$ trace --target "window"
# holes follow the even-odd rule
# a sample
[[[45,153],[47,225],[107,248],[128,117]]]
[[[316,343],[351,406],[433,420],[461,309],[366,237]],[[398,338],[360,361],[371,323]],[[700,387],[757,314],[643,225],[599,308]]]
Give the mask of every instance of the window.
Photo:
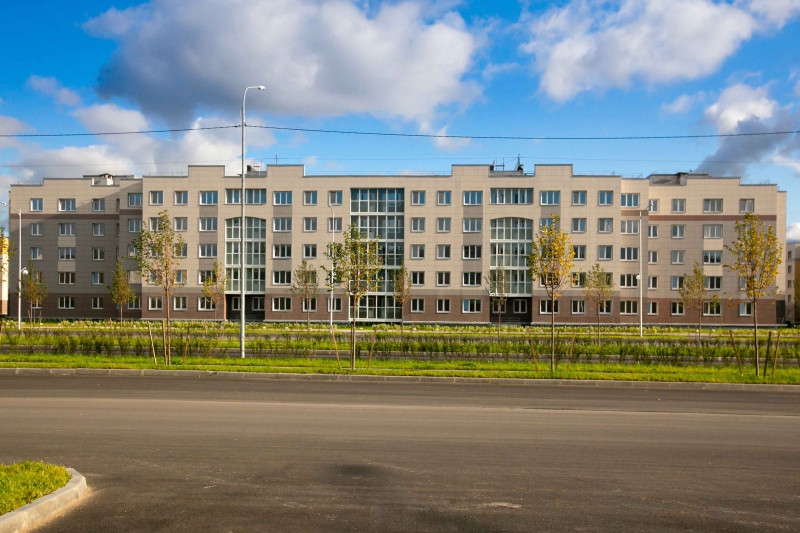
[[[103,309],[103,297],[92,297],[91,300],[91,305],[92,309]]]
[[[560,205],[560,191],[540,191],[540,201],[541,205]]]
[[[683,239],[685,236],[685,225],[672,224],[671,228],[672,232],[672,239]]]
[[[425,191],[412,191],[411,196],[411,205],[415,205],[418,206],[425,205]]]
[[[68,285],[75,284],[75,272],[59,272],[59,285]]]
[[[447,206],[451,205],[451,191],[437,191],[437,205],[442,206]]]
[[[150,231],[160,231],[160,218],[158,217],[150,217],[149,220],[149,227]]]
[[[621,195],[621,207],[638,208],[639,206],[639,194],[633,193],[626,193]]]
[[[633,288],[638,287],[638,274],[620,274],[620,288]]]
[[[303,258],[308,259],[315,259],[317,256],[317,244],[303,244]]]
[[[723,199],[704,199],[703,206],[704,213],[721,213],[723,210]]]
[[[648,263],[651,264],[657,264],[658,262],[658,251],[652,250],[648,252]]]
[[[658,313],[658,302],[654,301],[650,302],[647,302],[647,314],[650,315],[657,315]]]
[[[328,196],[328,201],[330,206],[342,205],[342,191],[329,191]]]
[[[201,191],[199,194],[200,201],[200,205],[218,205],[218,191]]]
[[[582,206],[586,205],[587,201],[587,191],[573,191],[572,196],[572,205],[577,206]]]
[[[291,297],[272,297],[272,312],[286,312],[291,311]]]
[[[41,223],[31,223],[30,226],[30,235],[33,236],[42,236],[42,228]]]
[[[59,207],[59,211],[66,212],[74,212],[76,209],[76,199],[59,199],[58,202]]]
[[[425,217],[411,217],[411,232],[425,232]]]
[[[336,217],[334,218],[328,217],[328,233],[342,233],[342,217]]]
[[[539,314],[559,314],[559,300],[552,301],[548,299],[540,299],[539,302]],[[555,304],[553,308],[553,303]]]
[[[174,205],[179,206],[183,206],[188,205],[188,191],[174,191]]]
[[[436,300],[436,307],[437,305],[436,313],[450,313],[450,299],[441,298]]]
[[[187,296],[173,296],[173,310],[178,311],[187,311]]]
[[[175,251],[176,255],[180,258],[186,258],[188,254],[188,245],[187,243],[183,243],[182,247],[176,247]]]
[[[265,297],[259,297],[257,296],[253,298],[251,305],[251,311],[265,311]],[[311,312],[316,312],[316,298],[312,298],[312,308]],[[302,306],[304,312],[306,312],[305,305]]]
[[[705,288],[708,290],[721,290],[722,286],[722,276],[705,276],[704,280],[705,284]]]
[[[741,302],[738,307],[739,311],[739,316],[752,316],[753,310],[752,302]]]
[[[648,225],[648,238],[657,238],[658,236],[658,225]]]
[[[675,213],[684,213],[685,211],[685,199],[673,199],[672,202],[672,212]]]
[[[620,303],[620,315],[629,315],[638,314],[638,300],[621,300]]]
[[[59,247],[58,250],[59,256],[59,260],[75,260],[75,247]]]
[[[572,287],[586,287],[586,273],[582,272],[572,272]]]
[[[313,206],[317,205],[317,191],[304,191],[303,196],[303,205],[309,206]]]
[[[410,311],[413,313],[420,313],[424,312],[425,308],[425,302],[423,298],[411,298],[410,303]]]
[[[187,231],[189,227],[189,219],[185,217],[176,217],[172,219],[172,224],[176,231]]]
[[[658,277],[656,276],[649,276],[648,279],[648,289],[650,290],[654,290],[658,288]]]
[[[639,234],[639,222],[635,220],[623,220],[620,224],[620,232],[623,234]]]
[[[215,306],[213,300],[208,297],[198,296],[198,311],[211,311],[215,310]]]
[[[685,254],[685,250],[671,250],[671,264],[684,264]]]
[[[163,307],[162,298],[161,296],[149,296],[148,301],[148,309],[152,311],[153,310],[162,310]]]
[[[267,196],[266,189],[246,189],[245,194],[245,198],[246,204],[253,205],[265,205],[267,202]]]
[[[92,202],[92,211],[95,212],[104,212],[105,210],[105,199],[93,199]]]
[[[198,283],[202,286],[207,280],[214,281],[214,270],[199,270],[198,273]]]
[[[142,193],[128,193],[128,207],[142,207]]]
[[[598,312],[601,315],[610,315],[612,312],[612,300],[606,300],[602,302],[600,302]]]
[[[722,250],[703,250],[703,263],[711,265],[716,264],[722,264]]]
[[[613,218],[599,218],[598,221],[598,233],[611,233],[613,230]]]
[[[586,314],[586,301],[581,299],[573,299],[571,302],[571,314]]]
[[[75,300],[73,296],[58,296],[58,309],[75,309]]]
[[[437,218],[437,232],[442,233],[449,233],[451,230],[451,218]]]
[[[218,221],[217,217],[200,217],[199,220],[199,231],[204,232],[213,232],[217,231],[218,225]]]
[[[463,245],[463,252],[462,259],[481,259],[482,255],[482,245]]]
[[[482,313],[482,299],[462,299],[462,313]]]
[[[483,229],[483,218],[464,218],[464,233],[480,233]]]
[[[30,211],[33,212],[39,212],[43,211],[43,199],[41,198],[32,198],[30,201]]]
[[[482,205],[482,191],[463,191],[463,205]]]
[[[236,311],[240,310],[240,297],[238,296],[234,296],[231,300],[231,310]]]
[[[140,310],[142,305],[142,301],[140,296],[135,296],[128,304],[128,309],[131,310]]]
[[[574,260],[586,260],[586,245],[573,245]]]
[[[42,248],[40,247],[32,247],[31,250],[31,260],[36,260],[34,261],[42,260]]]
[[[59,223],[59,236],[75,236],[75,223]]]
[[[317,217],[307,217],[303,219],[303,232],[317,232]],[[291,224],[289,224],[289,230],[285,229],[278,229],[279,226],[278,221],[281,220],[289,220],[290,223],[292,219],[280,219],[276,218],[274,221],[274,231],[289,231],[291,228]]]
[[[490,191],[490,204],[507,204],[511,205],[528,204],[533,204],[533,188],[492,188]]]
[[[682,276],[671,276],[671,290],[680,290],[683,286],[684,281],[684,277]]]
[[[149,195],[150,205],[163,205],[163,191],[150,191]]]
[[[425,244],[411,244],[411,259],[425,259]]]
[[[331,299],[330,296],[327,300],[327,312],[342,312],[342,298],[338,297]]]
[[[273,258],[291,258],[291,245],[285,244],[273,244]]]
[[[186,285],[188,278],[187,271],[185,270],[179,270],[175,271],[175,283],[178,285]]]
[[[477,287],[481,285],[481,272],[462,272],[463,276],[462,285],[466,287]]]
[[[609,206],[613,205],[613,191],[599,191],[598,204],[601,206]]]
[[[276,191],[273,193],[274,199],[274,205],[292,205],[292,191]]]
[[[217,244],[199,244],[199,258],[217,258]]]
[[[411,286],[423,286],[425,282],[425,271],[415,271],[411,273]]]
[[[225,189],[225,204],[241,204],[241,189]]]
[[[754,199],[740,199],[740,213],[754,213]]]
[[[638,254],[639,250],[638,247],[621,247],[620,250],[621,253],[619,258],[623,261],[638,261]]]
[[[301,308],[302,312],[307,313],[312,312],[312,313],[317,311],[317,298],[315,297],[306,299],[301,297]],[[263,311],[263,304],[261,309]],[[255,304],[254,309],[255,311]]]
[[[606,245],[598,246],[598,260],[613,260],[613,246]]]
[[[436,286],[450,286],[451,273],[449,272],[440,271],[436,273]]]
[[[284,271],[273,271],[273,285],[290,285],[292,280],[292,272],[288,270]]]
[[[703,235],[704,239],[717,239],[722,238],[722,225],[718,224],[704,224],[703,227]]]
[[[648,211],[651,213],[657,213],[659,210],[659,200],[657,199],[652,199],[654,200],[649,200],[648,205]]]
[[[722,316],[722,310],[721,303],[717,301],[710,302],[703,302],[703,316]]]
[[[572,233],[582,233],[586,232],[587,220],[586,218],[572,218]]]
[[[117,223],[115,223],[115,236],[119,237],[120,235],[120,225],[117,221]]]
[[[129,219],[128,222],[128,232],[131,233],[140,233],[142,228],[141,225],[141,219]]]
[[[104,273],[102,272],[92,272],[91,276],[92,282],[92,284],[97,285],[102,285],[104,282]]]

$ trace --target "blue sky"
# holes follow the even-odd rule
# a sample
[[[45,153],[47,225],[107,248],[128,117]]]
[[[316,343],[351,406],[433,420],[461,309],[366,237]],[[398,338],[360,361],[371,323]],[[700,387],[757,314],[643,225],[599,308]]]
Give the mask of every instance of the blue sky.
[[[243,87],[262,83],[268,90],[247,95],[249,123],[312,128],[479,135],[568,136],[668,135],[800,130],[800,0],[595,0],[476,2],[450,0],[375,2],[277,0],[155,0],[151,2],[4,2],[0,10],[0,133],[92,132],[237,124]],[[306,164],[307,173],[448,171],[452,163],[483,163],[522,156],[524,164],[569,162],[579,171],[646,175],[655,171],[700,170],[776,183],[789,194],[790,237],[800,239],[800,137],[790,136],[722,140],[600,141],[458,141],[348,136],[248,130],[248,158]],[[239,153],[238,130],[200,130],[182,134],[42,139],[0,139],[0,180],[3,184],[101,172],[128,173],[185,172],[187,163],[227,164],[234,173]]]

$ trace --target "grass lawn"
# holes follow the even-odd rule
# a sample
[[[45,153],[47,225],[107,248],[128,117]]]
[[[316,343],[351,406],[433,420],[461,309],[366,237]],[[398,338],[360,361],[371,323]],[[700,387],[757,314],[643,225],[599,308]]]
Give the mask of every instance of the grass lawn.
[[[66,485],[71,476],[64,467],[40,462],[27,461],[8,465],[0,465],[0,516],[29,503]]]
[[[800,368],[778,368],[773,379],[769,368],[768,378],[756,378],[753,366],[745,367],[740,375],[736,366],[706,366],[696,365],[582,363],[569,365],[563,360],[555,372],[551,373],[547,362],[540,362],[537,367],[533,362],[445,361],[373,360],[368,369],[366,360],[358,360],[356,371],[350,371],[345,357],[339,370],[335,359],[295,358],[216,358],[190,357],[184,365],[177,356],[171,370],[197,370],[253,372],[330,373],[382,375],[444,376],[506,378],[535,378],[696,382],[800,384]],[[0,367],[90,368],[141,369],[167,369],[164,365],[155,366],[148,357],[123,356],[30,354],[0,354]]]

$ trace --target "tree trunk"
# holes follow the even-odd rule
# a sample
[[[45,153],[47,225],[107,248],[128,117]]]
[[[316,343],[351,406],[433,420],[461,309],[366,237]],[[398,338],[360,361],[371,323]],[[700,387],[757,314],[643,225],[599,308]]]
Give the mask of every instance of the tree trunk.
[[[501,326],[502,313],[502,309],[501,307],[498,313],[498,320],[497,339],[498,343],[500,342]]]
[[[601,317],[599,303],[598,304],[596,308],[597,312],[597,340],[599,346],[600,341],[600,337]]]
[[[555,299],[551,297],[551,359],[551,372],[554,372],[555,368],[555,333],[554,328],[555,318],[554,305]]]
[[[310,332],[310,298],[307,302],[306,306],[307,310],[306,312],[307,314],[307,332]]]
[[[755,360],[756,376],[759,377],[759,345],[757,333],[758,332],[757,325],[757,306],[755,302],[753,304],[754,335],[755,351]]]
[[[771,329],[768,334],[768,338],[766,346],[766,352],[764,361],[765,361],[763,369],[763,377],[766,378],[767,376],[767,372],[769,361],[771,348],[772,332]]]
[[[775,373],[777,364],[778,355],[780,344],[780,342],[781,330],[778,330],[775,351],[773,359],[773,365],[772,369],[771,378],[774,378]],[[765,373],[765,378],[766,376],[766,371]]]
[[[158,367],[158,365],[155,352],[154,342],[153,338],[151,325],[150,321],[147,322],[148,326],[148,330],[151,347],[151,352],[153,359],[154,366]]]
[[[163,319],[161,323],[162,333],[163,353],[164,357],[165,365],[170,366],[171,362],[168,357],[167,338],[166,333],[165,322]]]
[[[354,303],[353,318],[351,322],[351,370],[355,370],[356,359],[357,355],[356,334],[356,327],[358,315],[358,311],[359,303],[358,299],[354,298]]]

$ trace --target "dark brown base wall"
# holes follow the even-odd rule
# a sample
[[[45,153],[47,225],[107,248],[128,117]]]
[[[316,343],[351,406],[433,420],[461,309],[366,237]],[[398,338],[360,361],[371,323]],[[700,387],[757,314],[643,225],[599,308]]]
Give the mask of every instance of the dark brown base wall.
[[[75,309],[58,309],[58,294],[53,294],[46,296],[41,309],[34,310],[38,319],[40,311],[42,319],[119,319],[119,311],[111,300],[111,296],[107,293],[80,294],[75,296]],[[9,294],[8,318],[17,318],[17,294]],[[141,310],[128,310],[126,306],[123,310],[123,319],[134,319],[141,318]],[[95,296],[104,298],[104,309],[92,309],[91,302]],[[23,300],[22,315],[23,320],[28,319],[29,306],[27,302]]]

